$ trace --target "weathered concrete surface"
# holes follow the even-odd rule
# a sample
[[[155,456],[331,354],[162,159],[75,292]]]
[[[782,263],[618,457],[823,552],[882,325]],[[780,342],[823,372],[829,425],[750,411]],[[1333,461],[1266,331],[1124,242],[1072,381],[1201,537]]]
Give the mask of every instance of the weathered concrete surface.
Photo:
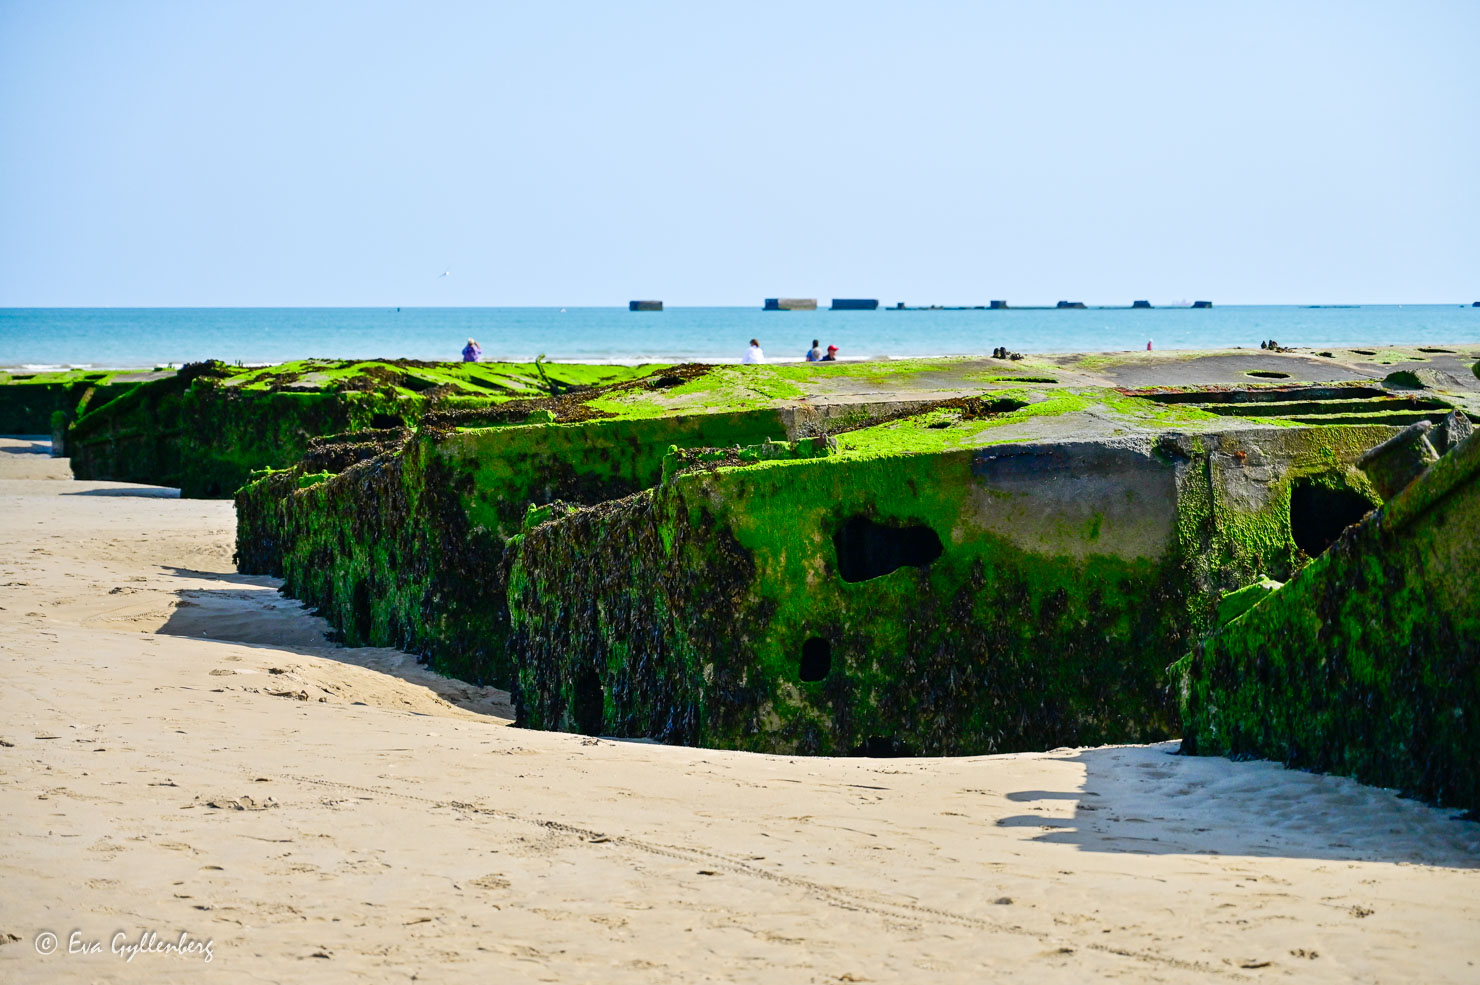
[[[1175,542],[1177,518],[1177,475],[1173,463],[1154,454],[1152,438],[1144,437],[1068,444],[998,445],[978,453],[970,463],[974,479],[960,523],[997,537],[1021,549],[1049,556],[1100,554],[1128,559],[1154,559],[1163,556]]]
[[[1433,427],[1429,422],[1423,421],[1412,425],[1368,452],[1357,463],[1369,477],[1380,494],[1385,498],[1391,498],[1403,489],[1438,459],[1438,453],[1428,437]]]
[[[1345,774],[1376,785],[1396,787],[1437,803],[1480,810],[1480,772],[1474,755],[1480,709],[1480,441],[1472,436],[1433,465],[1397,496],[1279,589],[1205,640],[1173,669],[1180,679],[1185,751],[1198,754],[1266,757],[1304,768]]]

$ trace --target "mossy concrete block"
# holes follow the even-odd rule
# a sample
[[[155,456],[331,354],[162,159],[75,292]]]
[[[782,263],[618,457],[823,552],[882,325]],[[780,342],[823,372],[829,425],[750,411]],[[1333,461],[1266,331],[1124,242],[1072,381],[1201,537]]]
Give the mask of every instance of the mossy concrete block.
[[[60,410],[52,412],[50,429],[51,439],[50,455],[55,458],[67,456],[66,444],[67,430],[69,423],[69,416],[67,412]]]
[[[1425,368],[1397,370],[1387,375],[1383,380],[1383,385],[1390,388],[1403,389],[1453,390],[1462,388],[1462,384],[1450,374],[1439,370]]]
[[[1467,416],[1460,410],[1454,410],[1436,427],[1429,439],[1440,456],[1455,448],[1475,432],[1474,426]]]
[[[75,477],[178,486],[185,498],[229,498],[256,469],[289,467],[308,451],[314,439],[349,432],[384,431],[416,424],[429,409],[476,411],[500,404],[522,407],[611,379],[638,378],[658,367],[538,366],[531,364],[459,364],[394,361],[307,360],[270,367],[238,368],[214,361],[192,364],[167,377],[139,383],[113,401],[80,402],[69,436]],[[518,418],[535,424],[555,420],[549,408],[537,407],[520,411]],[[15,388],[3,387],[0,398]]]
[[[1359,467],[1366,473],[1381,496],[1385,499],[1393,497],[1410,483],[1438,458],[1438,454],[1428,437],[1434,426],[1429,421],[1420,421],[1405,428],[1394,436],[1366,453],[1359,461]]]
[[[674,367],[671,374],[538,404],[508,404],[497,422],[441,415],[402,444],[394,427],[311,441],[299,465],[259,475],[237,494],[240,568],[284,577],[286,591],[317,607],[350,643],[402,646],[463,679],[513,686],[524,724],[780,751],[985,751],[1162,737],[1176,729],[1163,668],[1210,624],[1220,595],[1264,573],[1283,579],[1380,500],[1353,461],[1395,430],[1384,426],[1301,427],[1229,420],[1101,389],[916,401],[879,400],[836,416],[795,412],[801,397],[734,390],[694,410],[666,402],[694,397],[714,382],[703,368]],[[322,393],[263,391],[260,396],[316,401]],[[557,411],[552,423],[520,424],[541,407]],[[182,394],[172,412],[183,420],[193,396]],[[826,434],[797,438],[809,423]]]
[[[1179,682],[1185,753],[1276,759],[1294,767],[1344,774],[1378,786],[1396,787],[1437,804],[1480,810],[1480,773],[1474,753],[1480,719],[1480,571],[1475,547],[1480,541],[1480,441],[1472,436],[1256,607],[1205,639],[1172,669]]]
[[[1287,577],[1302,556],[1292,537],[1292,492],[1307,479],[1367,491],[1353,460],[1392,429],[1293,428],[1195,436],[1042,443],[926,454],[793,460],[683,473],[619,503],[578,510],[526,530],[510,544],[508,588],[518,716],[523,725],[781,753],[983,753],[1165,738],[1178,730],[1166,666],[1211,625],[1220,596],[1268,571]]]
[[[237,566],[242,572],[282,576],[286,592],[318,608],[349,644],[400,647],[425,657],[437,670],[479,683],[511,685],[516,655],[508,643],[505,549],[507,539],[567,513],[575,506],[621,499],[660,481],[664,458],[677,447],[760,446],[794,454],[811,442],[764,444],[784,436],[783,424],[773,410],[667,418],[603,419],[577,424],[516,425],[455,432],[382,432],[402,436],[332,477],[320,478],[315,466],[334,459],[328,441],[292,469],[260,473],[237,493]]]
[[[64,372],[10,375],[0,373],[0,434],[46,434],[51,430],[52,415],[59,411],[73,418],[83,413],[89,405],[99,406],[137,385],[137,377],[145,374],[99,371],[68,371]]]

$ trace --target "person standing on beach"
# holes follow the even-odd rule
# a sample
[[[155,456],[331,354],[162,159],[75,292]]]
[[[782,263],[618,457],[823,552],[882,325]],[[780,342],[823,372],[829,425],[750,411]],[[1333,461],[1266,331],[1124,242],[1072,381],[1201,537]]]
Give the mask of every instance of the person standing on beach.
[[[478,362],[481,357],[481,347],[473,338],[469,338],[466,345],[461,352],[463,362]]]
[[[750,340],[748,349],[742,358],[742,364],[757,364],[765,362],[765,357],[758,340],[754,338]]]
[[[812,362],[822,361],[823,357],[823,353],[820,347],[820,340],[813,339],[811,349],[806,352],[805,357],[807,361]]]

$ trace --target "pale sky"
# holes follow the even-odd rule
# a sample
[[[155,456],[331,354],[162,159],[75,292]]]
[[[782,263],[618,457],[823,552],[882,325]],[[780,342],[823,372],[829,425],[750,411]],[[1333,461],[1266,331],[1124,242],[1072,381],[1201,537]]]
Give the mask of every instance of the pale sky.
[[[0,2],[0,306],[623,305],[631,298],[660,298],[671,305],[755,305],[765,296],[865,297],[935,303],[1213,299],[1218,303],[1469,302],[1480,295],[1480,2],[1456,2],[560,3]]]

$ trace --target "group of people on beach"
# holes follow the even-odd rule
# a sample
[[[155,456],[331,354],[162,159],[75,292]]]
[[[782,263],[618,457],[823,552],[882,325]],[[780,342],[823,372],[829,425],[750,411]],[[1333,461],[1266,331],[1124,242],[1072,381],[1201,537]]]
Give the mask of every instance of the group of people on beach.
[[[839,347],[835,345],[829,345],[824,352],[818,339],[814,339],[809,350],[805,354],[806,361],[813,362],[836,361]],[[757,364],[766,362],[764,353],[757,339],[752,338],[741,360],[742,364]]]
[[[839,348],[835,345],[829,345],[824,352],[818,339],[814,339],[810,348],[805,354],[806,361],[815,362],[836,361]],[[741,361],[744,364],[757,364],[766,362],[764,353],[757,339],[752,338]],[[481,359],[482,348],[471,336],[461,353],[463,362],[477,362]]]

